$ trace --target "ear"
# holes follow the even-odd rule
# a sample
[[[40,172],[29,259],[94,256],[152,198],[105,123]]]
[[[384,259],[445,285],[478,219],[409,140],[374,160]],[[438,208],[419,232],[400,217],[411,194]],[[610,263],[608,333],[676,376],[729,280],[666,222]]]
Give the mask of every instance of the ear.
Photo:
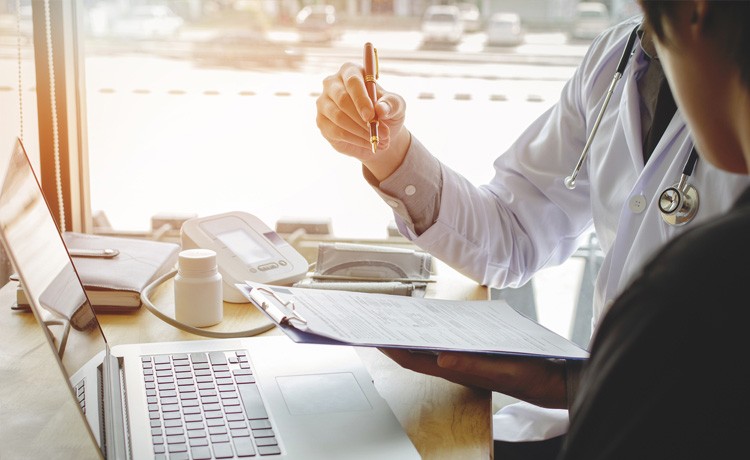
[[[691,12],[690,21],[691,28],[693,33],[701,33],[705,30],[710,12],[710,2],[706,0],[695,0],[690,3]]]

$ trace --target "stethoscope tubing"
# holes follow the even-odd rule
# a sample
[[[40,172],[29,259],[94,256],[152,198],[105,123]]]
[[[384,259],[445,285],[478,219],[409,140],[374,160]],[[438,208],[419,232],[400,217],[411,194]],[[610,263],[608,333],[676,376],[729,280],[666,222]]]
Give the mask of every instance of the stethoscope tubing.
[[[600,110],[577,163],[571,175],[565,178],[565,186],[572,191],[575,187],[575,182],[578,175],[582,168],[583,164],[587,157],[592,143],[599,128],[600,123],[607,108],[616,86],[623,74],[626,66],[634,50],[634,43],[641,25],[637,25],[633,30],[629,36],[615,73],[607,91],[604,101]]]

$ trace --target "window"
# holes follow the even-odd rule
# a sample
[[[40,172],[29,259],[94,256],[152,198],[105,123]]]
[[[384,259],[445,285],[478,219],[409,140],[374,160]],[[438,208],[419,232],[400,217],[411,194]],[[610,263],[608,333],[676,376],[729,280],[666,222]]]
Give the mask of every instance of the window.
[[[217,0],[76,0],[78,27],[83,31],[81,95],[88,173],[86,192],[92,212],[104,212],[113,228],[126,231],[149,230],[152,215],[166,213],[206,215],[236,209],[253,213],[271,225],[282,217],[331,218],[337,236],[382,237],[392,214],[362,180],[359,163],[332,151],[315,126],[315,102],[325,76],[335,72],[345,60],[361,60],[361,45],[369,39],[379,48],[382,87],[401,93],[408,100],[407,127],[442,160],[476,182],[489,180],[491,160],[514,140],[525,126],[555,101],[560,90],[589,44],[567,40],[574,15],[576,0],[493,1],[460,2],[462,7],[475,6],[482,26],[475,31],[465,28],[458,43],[436,48],[423,48],[421,24],[425,12],[441,2],[426,0],[407,1]],[[23,44],[26,87],[24,108],[29,151],[34,152],[36,105],[33,81],[32,41]],[[488,43],[487,28],[491,15],[501,12],[513,12],[520,18],[518,42]],[[307,31],[294,20],[314,11],[326,12],[325,41],[304,40]],[[1,97],[13,98],[15,74],[7,39]],[[31,0],[22,0],[18,17],[26,38],[32,36]],[[606,2],[615,17],[632,10],[632,1]],[[14,19],[14,1],[7,0],[5,22]],[[50,0],[34,0],[33,8],[42,8]],[[66,18],[52,18],[54,24]]]
[[[299,1],[102,1],[85,3],[85,63],[91,210],[104,212],[115,230],[148,230],[151,216],[160,213],[208,215],[238,209],[253,213],[272,226],[280,217],[331,218],[335,235],[346,237],[383,237],[393,214],[362,179],[360,163],[335,152],[319,133],[315,121],[315,101],[322,88],[322,80],[347,60],[360,61],[363,42],[372,41],[379,49],[382,86],[405,96],[408,106],[407,125],[440,159],[479,183],[492,177],[491,162],[533,119],[555,102],[562,86],[584,52],[587,44],[567,44],[565,29],[572,17],[560,16],[545,25],[532,17],[523,43],[511,48],[486,47],[486,31],[465,32],[453,47],[422,49],[421,20],[432,1],[381,3],[374,21],[366,1],[303,2]],[[312,41],[296,19],[312,11],[325,11],[333,23],[314,32],[330,34]],[[563,50],[570,56],[564,63],[549,67],[540,56]],[[485,19],[499,8],[496,1],[476,2]],[[552,8],[560,2],[537,2],[537,8]]]
[[[39,150],[37,116],[36,77],[36,68],[34,56],[32,16],[31,15],[31,0],[19,0],[0,3],[0,70],[0,106],[2,110],[2,121],[0,125],[0,148],[12,149],[16,138],[22,138],[35,169],[39,174]],[[14,271],[2,248],[0,249],[0,285],[5,284],[10,274]]]

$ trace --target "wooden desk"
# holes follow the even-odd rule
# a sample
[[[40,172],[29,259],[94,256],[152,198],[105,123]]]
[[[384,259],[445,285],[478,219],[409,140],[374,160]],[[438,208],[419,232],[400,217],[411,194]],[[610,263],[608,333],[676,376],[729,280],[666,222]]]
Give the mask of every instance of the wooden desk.
[[[65,386],[63,377],[32,314],[9,310],[15,299],[15,283],[9,283],[0,290],[0,456],[3,460],[21,458],[96,458],[96,452]],[[424,459],[485,459],[492,457],[491,396],[489,392],[470,389],[439,379],[402,369],[377,350],[361,348],[357,350],[373,378],[378,391],[386,399]],[[203,338],[172,328],[142,307],[138,313],[127,315],[98,315],[110,345],[130,343],[184,340],[199,340]],[[440,266],[437,283],[430,284],[428,297],[456,299],[486,299],[486,290],[444,266]],[[246,304],[227,304],[225,308],[225,320],[215,329],[222,330],[244,329],[265,323],[264,316]],[[172,304],[171,284],[166,284],[155,293],[155,304],[166,309]],[[280,334],[276,329],[265,334]]]

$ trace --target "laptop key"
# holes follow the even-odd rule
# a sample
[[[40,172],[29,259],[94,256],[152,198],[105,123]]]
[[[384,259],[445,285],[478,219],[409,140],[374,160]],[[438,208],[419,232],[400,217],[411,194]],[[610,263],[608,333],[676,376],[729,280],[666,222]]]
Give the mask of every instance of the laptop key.
[[[187,422],[185,426],[186,430],[196,430],[203,429],[205,425],[201,422]]]
[[[258,453],[261,455],[280,455],[281,453],[280,448],[277,446],[258,446]]]
[[[172,436],[167,436],[167,444],[171,445],[176,444],[182,444],[184,445],[187,441],[185,436],[183,435],[176,435]]]
[[[269,429],[272,427],[271,422],[267,419],[262,419],[258,420],[252,420],[249,422],[252,430]]]
[[[269,438],[264,438],[256,439],[255,441],[258,446],[269,446],[278,445],[278,443],[275,437],[271,437]]]
[[[233,438],[237,437],[241,437],[250,436],[250,431],[247,429],[232,429],[230,433]]]
[[[254,437],[257,438],[273,437],[275,434],[272,429],[262,429],[258,430],[253,430],[252,432]]]
[[[225,426],[222,425],[220,426],[209,427],[208,431],[211,435],[226,434],[227,434],[227,430]]]
[[[232,447],[230,443],[222,443],[220,444],[216,444],[212,446],[214,451],[214,456],[217,458],[230,458],[234,457],[234,453]]]
[[[229,421],[228,424],[229,428],[233,430],[236,429],[240,429],[247,428],[247,424],[243,421]]]
[[[208,446],[208,442],[207,438],[189,438],[189,443],[191,447],[206,446]]]
[[[198,460],[207,460],[212,458],[211,450],[206,446],[202,446],[200,447],[193,447],[190,451],[193,459]]]
[[[250,438],[238,438],[233,440],[236,453],[238,457],[246,457],[255,456],[255,452],[253,444]]]
[[[245,409],[245,414],[249,420],[258,419],[267,419],[268,415],[266,411],[259,391],[256,384],[238,384],[237,387]]]
[[[190,359],[193,364],[198,363],[206,363],[208,362],[208,358],[206,354],[204,353],[191,353],[190,355]]]
[[[186,444],[169,444],[168,447],[169,452],[172,453],[183,452],[187,452],[187,448]]]
[[[213,427],[224,426],[224,420],[221,418],[216,418],[214,419],[208,419],[207,418],[206,423],[208,427]]]
[[[181,427],[171,427],[165,429],[165,433],[167,436],[180,435],[184,434],[184,429]]]
[[[207,434],[205,429],[201,428],[202,429],[190,430],[188,432],[188,438],[192,439],[195,438],[206,438]]]
[[[227,364],[227,360],[225,354],[222,352],[210,352],[209,355],[210,361],[212,365],[216,365]]]
[[[225,434],[221,435],[211,435],[210,438],[212,444],[225,443],[229,442],[229,436]]]
[[[240,413],[230,413],[226,414],[226,420],[231,421],[244,421],[245,419],[245,415]]]

